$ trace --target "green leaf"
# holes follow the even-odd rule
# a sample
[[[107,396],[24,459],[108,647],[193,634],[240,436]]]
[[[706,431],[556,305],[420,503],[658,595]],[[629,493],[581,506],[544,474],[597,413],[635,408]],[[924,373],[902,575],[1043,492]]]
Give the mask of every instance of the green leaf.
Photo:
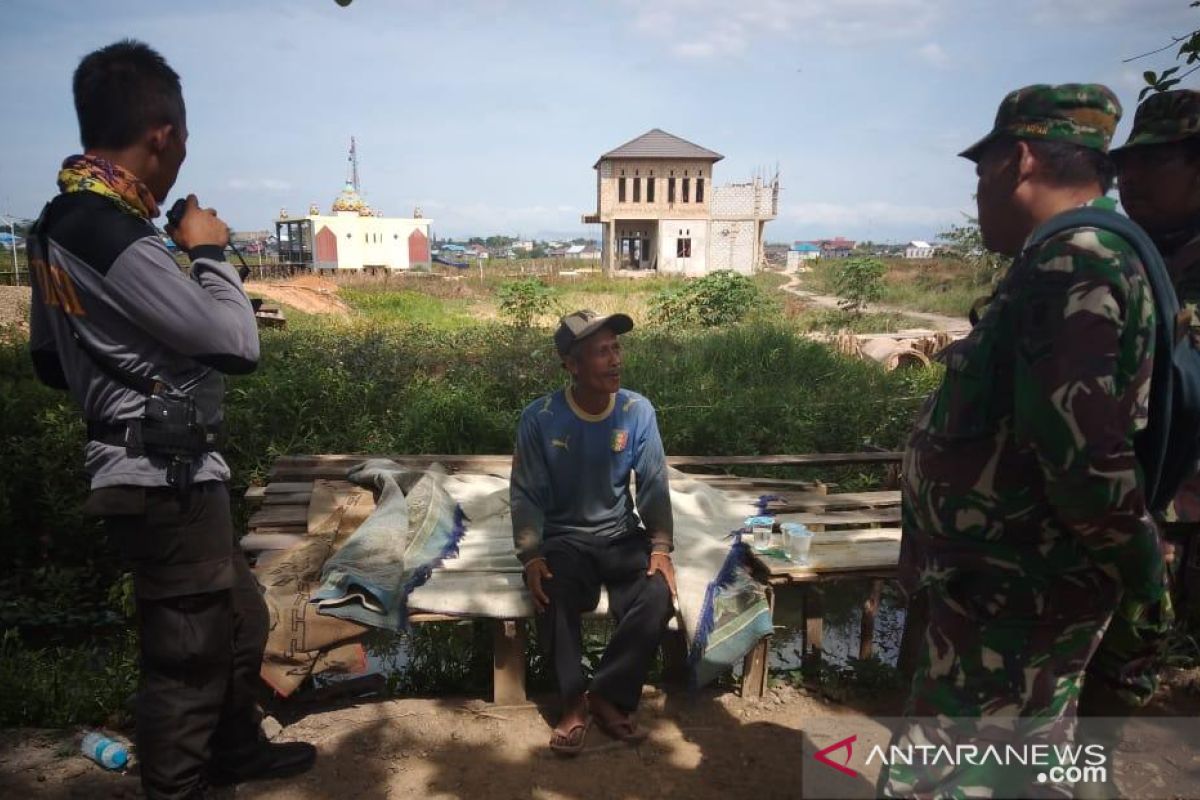
[[[1147,70],[1143,73],[1143,77],[1147,84],[1152,86],[1157,84],[1157,73],[1151,70]]]

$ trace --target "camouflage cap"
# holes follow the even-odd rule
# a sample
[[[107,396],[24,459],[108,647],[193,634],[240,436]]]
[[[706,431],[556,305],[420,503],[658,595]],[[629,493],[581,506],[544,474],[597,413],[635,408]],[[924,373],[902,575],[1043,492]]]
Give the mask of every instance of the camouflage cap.
[[[1016,138],[1065,142],[1106,152],[1122,111],[1119,101],[1111,90],[1101,84],[1066,84],[1058,85],[1036,84],[1010,92],[1000,104],[992,131],[978,142],[959,154],[963,157],[977,162],[988,144],[1004,135]]]
[[[1200,91],[1190,90],[1173,90],[1151,95],[1137,109],[1129,139],[1121,148],[1114,149],[1114,153],[1136,146],[1172,143],[1200,136]]]

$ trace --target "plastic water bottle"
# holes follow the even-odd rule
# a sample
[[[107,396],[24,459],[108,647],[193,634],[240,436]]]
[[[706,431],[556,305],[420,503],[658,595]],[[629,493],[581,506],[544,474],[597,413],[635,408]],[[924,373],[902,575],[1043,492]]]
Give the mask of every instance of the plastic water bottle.
[[[128,751],[125,745],[98,732],[89,732],[83,738],[81,746],[82,753],[86,756],[107,769],[114,770],[123,769],[128,762],[129,756]]]

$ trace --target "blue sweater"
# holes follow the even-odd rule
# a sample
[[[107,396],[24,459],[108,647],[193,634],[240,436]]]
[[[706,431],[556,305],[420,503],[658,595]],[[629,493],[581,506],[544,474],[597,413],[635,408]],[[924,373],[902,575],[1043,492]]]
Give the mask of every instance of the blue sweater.
[[[643,396],[621,388],[611,399],[608,409],[599,415],[590,415],[575,404],[568,390],[559,390],[530,404],[520,418],[512,471],[510,492],[515,548],[523,564],[538,556],[543,540],[563,534],[588,534],[612,538],[639,531],[648,532],[654,552],[672,551],[673,525],[665,456],[652,404]],[[636,474],[637,499],[636,512],[630,486],[630,474]]]

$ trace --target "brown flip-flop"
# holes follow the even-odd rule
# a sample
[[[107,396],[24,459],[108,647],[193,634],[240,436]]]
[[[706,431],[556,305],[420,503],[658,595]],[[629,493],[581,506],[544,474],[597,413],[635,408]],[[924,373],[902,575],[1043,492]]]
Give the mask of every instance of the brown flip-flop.
[[[630,744],[639,744],[645,741],[649,735],[645,730],[639,728],[634,721],[630,718],[614,722],[607,721],[597,716],[596,722],[603,732],[614,739]]]
[[[549,744],[550,749],[557,754],[563,756],[576,756],[583,750],[593,718],[589,715],[584,721],[573,726],[564,735],[553,731]]]

